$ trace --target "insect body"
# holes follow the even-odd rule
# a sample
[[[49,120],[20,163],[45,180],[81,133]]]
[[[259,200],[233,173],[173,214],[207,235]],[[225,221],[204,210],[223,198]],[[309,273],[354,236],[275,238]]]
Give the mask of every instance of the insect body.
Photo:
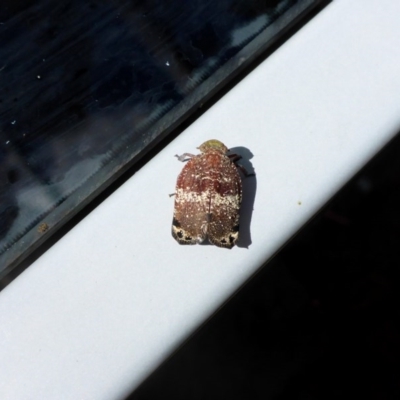
[[[182,161],[190,158],[177,179],[175,198],[175,205],[172,229],[172,236],[181,244],[193,244],[200,243],[207,239],[211,243],[219,247],[232,248],[238,240],[239,234],[239,213],[242,197],[242,186],[238,168],[235,163],[241,157],[235,154],[228,155],[228,148],[218,140],[208,140],[199,147],[201,154],[197,155],[185,154],[177,158]]]

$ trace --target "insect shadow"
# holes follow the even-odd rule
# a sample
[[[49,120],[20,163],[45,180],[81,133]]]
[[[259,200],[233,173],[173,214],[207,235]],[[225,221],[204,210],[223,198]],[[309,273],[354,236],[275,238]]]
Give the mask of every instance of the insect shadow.
[[[236,246],[242,248],[247,248],[252,244],[251,235],[251,222],[257,187],[257,178],[252,164],[250,161],[254,156],[249,149],[242,147],[234,147],[229,149],[229,154],[237,154],[242,157],[236,164],[242,166],[247,172],[249,176],[244,176],[241,171],[242,183],[242,202],[240,210],[240,234]]]

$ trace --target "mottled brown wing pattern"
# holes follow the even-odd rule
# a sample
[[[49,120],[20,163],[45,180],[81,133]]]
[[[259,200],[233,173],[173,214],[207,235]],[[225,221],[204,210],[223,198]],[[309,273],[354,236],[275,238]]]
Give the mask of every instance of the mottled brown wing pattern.
[[[218,178],[214,180],[214,190],[211,196],[210,211],[210,219],[207,230],[208,236],[208,240],[215,245],[220,247],[231,248],[236,244],[239,236],[239,213],[242,197],[242,188],[241,179],[236,166],[227,156],[221,159],[221,166],[219,170]]]
[[[172,227],[172,236],[181,244],[194,244],[203,242],[207,238],[213,244],[220,247],[231,248],[235,245],[239,235],[239,212],[242,195],[241,179],[237,168],[233,161],[227,156],[225,146],[216,141],[209,141],[199,147],[204,153],[192,157],[183,169],[177,180],[174,217]],[[220,145],[224,146],[222,152]],[[211,144],[211,148],[206,147]],[[216,142],[217,148],[214,148]]]
[[[206,239],[206,233],[204,229],[206,222],[206,205],[199,193],[201,193],[201,176],[198,166],[198,159],[201,155],[194,157],[188,161],[178,178],[176,187],[174,215],[172,227],[172,236],[181,244],[195,244],[200,243]]]

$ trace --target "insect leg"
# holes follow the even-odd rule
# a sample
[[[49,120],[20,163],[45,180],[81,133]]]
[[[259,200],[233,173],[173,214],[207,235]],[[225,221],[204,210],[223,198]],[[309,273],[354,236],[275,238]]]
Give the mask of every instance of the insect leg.
[[[179,161],[183,162],[187,161],[191,158],[195,157],[195,155],[189,153],[185,153],[179,156],[177,155],[174,156],[177,157]]]
[[[238,167],[245,177],[254,176],[256,175],[253,173],[249,173],[245,168],[245,167],[240,164],[237,164],[237,160],[238,162],[242,157],[241,155],[235,154],[230,154],[228,156],[234,164]]]
[[[238,161],[242,158],[242,156],[237,154],[232,154],[228,155],[228,158],[230,158],[232,162],[236,163]]]
[[[255,176],[255,173],[249,173],[245,168],[245,167],[240,164],[235,164],[237,167],[243,174],[246,178],[251,176]]]

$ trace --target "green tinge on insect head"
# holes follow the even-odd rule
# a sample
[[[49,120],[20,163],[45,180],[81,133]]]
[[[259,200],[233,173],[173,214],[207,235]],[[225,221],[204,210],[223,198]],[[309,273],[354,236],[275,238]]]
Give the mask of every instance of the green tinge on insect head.
[[[221,142],[215,139],[213,139],[205,142],[200,146],[197,148],[203,153],[204,153],[210,150],[215,150],[222,153],[222,154],[226,154],[228,152],[228,148]]]

